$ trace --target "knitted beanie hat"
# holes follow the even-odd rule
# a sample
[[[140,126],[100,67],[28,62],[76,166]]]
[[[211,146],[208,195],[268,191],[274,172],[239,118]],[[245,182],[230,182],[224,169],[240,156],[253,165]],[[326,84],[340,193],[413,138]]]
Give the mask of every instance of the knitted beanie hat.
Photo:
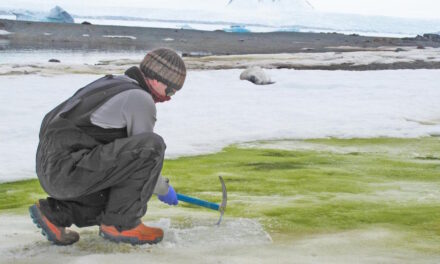
[[[154,79],[161,82],[165,84],[169,87],[177,90],[181,89],[184,83],[186,75],[186,68],[184,63],[180,56],[177,53],[170,49],[161,48],[148,52],[140,64],[140,68],[143,73],[147,78]]]

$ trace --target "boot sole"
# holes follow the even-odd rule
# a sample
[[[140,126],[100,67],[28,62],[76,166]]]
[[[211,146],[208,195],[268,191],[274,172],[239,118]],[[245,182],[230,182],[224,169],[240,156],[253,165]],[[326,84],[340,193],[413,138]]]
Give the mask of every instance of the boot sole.
[[[43,219],[43,216],[42,216],[40,211],[36,205],[33,205],[29,207],[29,209],[30,215],[34,224],[39,228],[41,229],[41,234],[47,238],[47,240],[55,244],[56,245],[61,245],[63,246],[73,244],[71,243],[64,243],[60,241],[56,238],[56,235],[52,232]]]
[[[118,243],[122,242],[123,243],[129,243],[132,245],[137,245],[148,244],[153,245],[151,244],[156,244],[162,241],[163,237],[158,238],[152,241],[150,240],[139,240],[138,238],[134,237],[114,236],[106,233],[101,230],[100,229],[99,234],[100,236],[111,241]]]

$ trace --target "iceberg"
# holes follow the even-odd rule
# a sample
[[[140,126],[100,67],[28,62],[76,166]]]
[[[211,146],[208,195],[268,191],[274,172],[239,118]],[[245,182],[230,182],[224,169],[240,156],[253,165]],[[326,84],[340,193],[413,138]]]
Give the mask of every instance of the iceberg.
[[[30,11],[24,10],[26,11],[13,11],[12,13],[16,16],[16,20],[31,21],[41,21],[46,18],[44,16],[44,15],[40,13],[35,13]]]
[[[251,31],[247,29],[246,29],[244,25],[231,25],[230,28],[225,28],[224,30],[225,32],[240,33],[250,33]]]
[[[49,14],[46,18],[50,21],[48,22],[70,23],[74,23],[74,20],[72,16],[66,11],[60,7],[59,6],[55,6],[54,8],[50,10]]]
[[[16,11],[12,13],[16,16],[16,20],[32,21],[43,22],[69,23],[74,23],[74,20],[72,16],[66,11],[60,7],[56,6],[50,10],[49,13],[37,13],[29,11]]]

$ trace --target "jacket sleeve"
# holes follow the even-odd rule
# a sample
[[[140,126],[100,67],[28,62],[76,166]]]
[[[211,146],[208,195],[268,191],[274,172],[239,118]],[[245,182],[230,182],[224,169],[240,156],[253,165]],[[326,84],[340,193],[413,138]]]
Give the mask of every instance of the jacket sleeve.
[[[150,94],[144,91],[138,90],[132,90],[126,100],[123,106],[122,111],[124,117],[126,121],[127,129],[127,134],[129,137],[135,135],[147,132],[153,132],[154,127],[156,120],[156,109],[155,104]],[[158,180],[153,191],[154,194],[159,195],[165,195],[168,193],[169,183],[169,179],[159,175]]]
[[[168,193],[169,185],[169,179],[164,177],[161,175],[160,175],[153,191],[154,194],[159,195],[165,195]]]

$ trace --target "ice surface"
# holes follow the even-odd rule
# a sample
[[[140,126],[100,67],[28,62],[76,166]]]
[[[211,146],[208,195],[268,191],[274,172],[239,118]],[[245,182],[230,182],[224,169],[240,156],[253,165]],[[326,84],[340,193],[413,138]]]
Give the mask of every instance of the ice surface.
[[[183,89],[170,102],[158,105],[156,132],[164,137],[167,145],[166,157],[172,158],[181,156],[215,152],[232,143],[271,139],[295,139],[333,137],[347,138],[354,137],[413,137],[435,135],[440,135],[440,109],[438,105],[440,94],[438,87],[440,80],[440,70],[406,70],[357,72],[339,71],[317,71],[267,70],[276,83],[268,86],[258,86],[246,81],[239,80],[240,70],[220,70],[218,71],[190,71]],[[38,142],[38,133],[41,121],[45,114],[59,103],[73,94],[76,90],[99,77],[98,75],[60,75],[49,77],[37,75],[21,75],[17,76],[0,76],[0,167],[0,181],[8,181],[27,178],[35,178],[35,153]]]
[[[14,11],[12,12],[16,17],[17,20],[32,21],[46,21],[46,14],[37,12],[33,12],[28,10],[17,10],[19,11]]]
[[[440,19],[436,20],[411,19],[375,16],[366,16],[346,14],[338,14],[317,12],[287,11],[288,10],[255,8],[255,6],[249,6],[246,13],[239,9],[226,9],[221,12],[216,10],[200,11],[186,11],[162,10],[158,9],[148,13],[148,17],[135,17],[93,16],[76,17],[78,21],[87,20],[92,19],[94,24],[138,26],[170,28],[180,28],[185,24],[190,25],[192,28],[200,30],[217,30],[227,28],[235,24],[240,24],[244,26],[252,32],[294,31],[307,32],[337,32],[347,34],[355,33],[364,35],[377,36],[403,37],[421,35],[428,32],[437,32],[440,27]]]
[[[424,254],[407,248],[398,242],[403,240],[407,234],[398,232],[384,228],[375,228],[324,234],[312,235],[287,239],[282,236],[274,243],[268,235],[256,221],[247,219],[229,219],[224,226],[218,227],[208,223],[196,222],[188,227],[174,226],[171,220],[166,218],[155,221],[147,221],[146,224],[163,228],[165,232],[164,241],[157,245],[134,246],[109,242],[99,237],[97,227],[77,229],[80,233],[81,238],[79,242],[71,246],[63,247],[50,245],[31,222],[28,216],[1,214],[0,219],[0,254],[2,263],[42,263],[46,264],[57,263],[87,263],[208,263],[293,263],[361,263],[400,263],[404,262],[417,263],[438,263],[438,254]]]
[[[143,256],[145,260],[158,258],[160,256],[175,255],[190,253],[202,258],[229,251],[239,247],[241,248],[270,245],[272,242],[271,238],[257,221],[248,219],[227,219],[219,226],[214,225],[213,221],[196,220],[192,221],[190,226],[182,226],[173,224],[170,218],[162,218],[156,221],[150,221],[144,222],[148,225],[162,228],[165,234],[164,239],[159,245],[153,245],[133,246],[125,244],[119,244],[107,241],[98,236],[98,227],[75,229],[80,232],[81,238],[79,242],[69,247],[54,247],[39,233],[37,229],[26,216],[0,215],[0,254],[3,261],[28,261],[32,259],[38,262],[45,259],[50,262],[55,256],[77,259],[86,258],[90,260],[96,257],[100,258],[111,255],[115,256],[126,253],[126,257]]]
[[[8,35],[12,33],[5,30],[0,30],[0,35]]]

